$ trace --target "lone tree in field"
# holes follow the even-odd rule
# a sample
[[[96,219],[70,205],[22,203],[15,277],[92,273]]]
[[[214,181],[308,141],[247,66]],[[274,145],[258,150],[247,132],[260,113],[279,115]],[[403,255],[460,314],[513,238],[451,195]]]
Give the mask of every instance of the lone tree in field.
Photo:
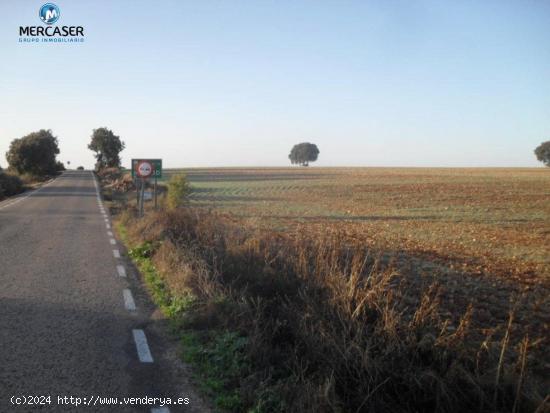
[[[292,164],[298,164],[302,166],[308,166],[310,162],[316,161],[320,152],[317,146],[314,144],[305,142],[294,145],[288,157]]]
[[[112,131],[104,127],[93,130],[91,142],[88,146],[89,149],[95,152],[96,164],[96,169],[102,169],[106,167],[120,167],[120,153],[126,146],[119,136],[114,135]]]
[[[550,167],[550,141],[547,141],[542,143],[536,148],[534,152],[538,160],[542,162],[547,166]]]
[[[60,153],[57,138],[52,135],[52,131],[43,129],[12,141],[6,156],[10,168],[20,174],[26,173],[38,176],[42,176],[51,174],[55,174],[58,169],[58,163],[55,156]]]

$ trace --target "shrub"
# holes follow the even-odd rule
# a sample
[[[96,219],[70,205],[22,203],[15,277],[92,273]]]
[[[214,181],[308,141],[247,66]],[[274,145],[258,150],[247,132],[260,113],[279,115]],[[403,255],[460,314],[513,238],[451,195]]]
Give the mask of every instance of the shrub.
[[[168,209],[175,209],[183,205],[191,191],[190,185],[185,175],[185,174],[173,174],[167,184],[168,192],[167,190],[166,203]]]
[[[24,173],[17,176],[20,178],[24,185],[29,186],[31,186],[39,182],[43,182],[47,180],[48,180],[48,176],[41,175],[37,175],[30,173]]]
[[[42,130],[32,133],[22,138],[13,140],[6,155],[10,168],[20,174],[26,173],[39,176],[54,174],[57,172],[58,168],[56,157],[59,151],[57,138],[53,136],[51,130]]]
[[[85,169],[84,168],[83,166],[79,166],[78,165],[77,170],[81,171]]]
[[[23,192],[24,188],[23,183],[19,177],[17,176],[5,173],[0,170],[0,199],[3,199],[5,197],[15,195],[19,193]]]

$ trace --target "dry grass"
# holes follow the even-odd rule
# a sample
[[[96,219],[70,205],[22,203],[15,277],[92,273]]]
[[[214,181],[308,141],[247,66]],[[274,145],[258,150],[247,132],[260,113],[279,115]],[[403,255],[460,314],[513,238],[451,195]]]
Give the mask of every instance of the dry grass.
[[[462,311],[446,307],[448,288],[430,278],[418,277],[402,269],[402,263],[383,254],[373,253],[362,240],[355,239],[345,230],[328,225],[323,232],[310,233],[308,226],[282,232],[246,224],[232,216],[187,208],[169,212],[149,213],[145,219],[137,220],[128,212],[122,216],[133,242],[150,244],[152,259],[174,297],[195,297],[194,305],[181,315],[185,328],[197,331],[233,331],[246,338],[245,363],[239,366],[239,374],[225,385],[238,389],[239,401],[236,411],[335,412],[506,412],[529,412],[544,408],[544,382],[533,373],[534,361],[529,354],[542,344],[540,338],[530,339],[516,325],[513,318],[520,304],[514,304],[507,322],[480,330],[476,325],[474,303],[467,304]]]

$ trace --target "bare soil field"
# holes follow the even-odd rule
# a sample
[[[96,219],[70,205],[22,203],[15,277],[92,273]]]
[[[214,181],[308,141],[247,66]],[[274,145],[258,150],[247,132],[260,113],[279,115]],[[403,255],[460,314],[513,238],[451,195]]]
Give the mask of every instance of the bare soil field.
[[[512,305],[516,305],[516,337],[527,331],[539,339],[550,335],[550,170],[543,168],[311,168],[225,168],[168,170],[165,177],[177,172],[185,172],[193,186],[192,202],[194,206],[226,212],[250,225],[283,232],[322,233],[337,231],[383,255],[426,285],[435,281],[442,285],[442,294],[448,314],[460,316],[471,304],[475,310],[474,318],[483,332],[485,327],[506,322]],[[540,372],[550,372],[550,358],[547,342],[540,342],[538,349],[546,354]]]
[[[192,202],[197,206],[220,209],[252,221],[263,227],[285,230],[307,226],[314,230],[326,230],[328,226],[344,229],[351,237],[363,239],[367,245],[388,250],[406,252],[447,265],[451,269],[463,269],[473,274],[490,274],[516,280],[523,284],[548,283],[550,274],[550,171],[544,168],[455,169],[443,168],[258,168],[243,169],[224,168],[178,170],[186,173],[194,188]],[[168,176],[176,170],[168,170]]]

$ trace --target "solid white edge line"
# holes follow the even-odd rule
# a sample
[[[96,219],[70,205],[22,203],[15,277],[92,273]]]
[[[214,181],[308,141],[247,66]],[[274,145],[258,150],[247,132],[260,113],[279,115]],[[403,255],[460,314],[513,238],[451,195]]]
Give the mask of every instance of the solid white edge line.
[[[150,351],[144,331],[140,329],[133,329],[132,331],[134,340],[136,345],[137,352],[139,360],[143,363],[153,363],[153,358]]]
[[[134,299],[130,290],[128,289],[124,289],[123,292],[123,296],[125,308],[129,311],[136,311],[136,307]]]
[[[117,271],[119,276],[122,277],[126,277],[126,271],[123,265],[117,265]]]
[[[113,250],[113,256],[116,258],[120,258],[120,253],[118,249],[114,249],[116,250]]]

